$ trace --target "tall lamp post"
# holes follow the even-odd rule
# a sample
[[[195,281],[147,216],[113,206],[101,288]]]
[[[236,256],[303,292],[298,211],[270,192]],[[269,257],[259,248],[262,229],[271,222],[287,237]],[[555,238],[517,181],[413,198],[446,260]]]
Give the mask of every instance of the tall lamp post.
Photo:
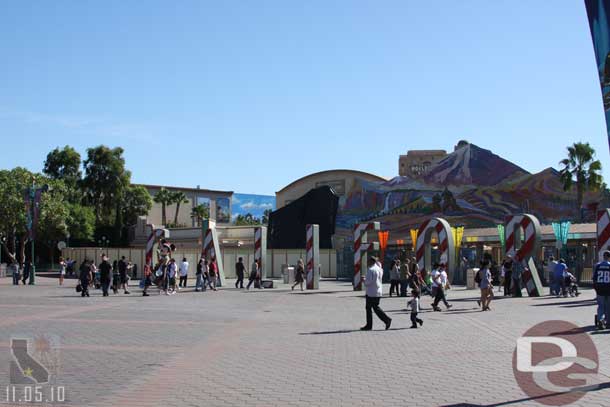
[[[32,177],[32,186],[25,190],[25,197],[26,213],[27,217],[26,222],[29,240],[31,241],[31,265],[29,285],[35,285],[35,231],[38,220],[40,208],[40,202],[42,193],[49,191],[50,189],[48,185],[39,186],[35,184],[35,177]]]
[[[0,266],[2,263],[2,255],[3,247],[6,243],[6,236],[2,233],[0,233]]]

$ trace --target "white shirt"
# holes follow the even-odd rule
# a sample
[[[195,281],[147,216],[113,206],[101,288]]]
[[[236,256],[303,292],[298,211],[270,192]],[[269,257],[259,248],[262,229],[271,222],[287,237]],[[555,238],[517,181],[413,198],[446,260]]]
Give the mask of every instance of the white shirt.
[[[438,287],[440,279],[439,281],[440,274],[439,270],[435,269],[431,272],[432,283],[432,287]]]
[[[180,265],[180,274],[182,277],[187,276],[188,272],[189,263],[187,261],[183,261]]]
[[[364,283],[366,287],[366,295],[369,297],[382,297],[382,287],[383,269],[377,264],[376,264],[368,268]]]
[[[446,287],[448,279],[448,276],[446,271],[444,270],[440,272],[440,276],[441,284],[442,287]]]

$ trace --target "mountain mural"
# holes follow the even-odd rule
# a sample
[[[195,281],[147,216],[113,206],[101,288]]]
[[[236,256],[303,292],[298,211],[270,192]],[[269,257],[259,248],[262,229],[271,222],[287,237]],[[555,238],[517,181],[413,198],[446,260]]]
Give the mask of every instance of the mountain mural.
[[[340,206],[337,218],[337,234],[348,236],[355,223],[366,221],[381,221],[383,229],[391,231],[391,240],[405,238],[409,235],[409,229],[417,227],[429,216],[442,216],[455,225],[459,224],[468,227],[492,227],[503,222],[507,215],[524,212],[537,216],[542,223],[549,223],[555,220],[566,219],[579,220],[580,216],[575,191],[564,191],[558,171],[550,167],[534,175],[490,151],[468,143],[461,143],[454,152],[435,164],[423,179],[411,179],[407,177],[396,177],[388,181],[379,183],[362,180],[358,180],[347,194],[344,205]],[[590,192],[585,195],[585,204],[591,209],[597,206],[610,204],[607,194]],[[584,211],[585,221],[594,221],[594,211]]]

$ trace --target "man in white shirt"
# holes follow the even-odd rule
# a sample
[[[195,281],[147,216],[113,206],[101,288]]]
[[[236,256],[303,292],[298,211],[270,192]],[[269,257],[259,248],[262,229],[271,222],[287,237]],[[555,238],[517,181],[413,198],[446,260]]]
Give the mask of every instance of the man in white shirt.
[[[187,286],[188,272],[189,264],[186,258],[183,258],[179,268],[180,277],[179,286],[178,288],[182,287],[186,288]]]
[[[444,263],[441,263],[438,268],[436,280],[433,275],[433,285],[436,284],[436,289],[435,298],[432,306],[434,311],[440,311],[440,307],[437,305],[442,301],[448,310],[453,306],[448,303],[445,297],[445,289],[448,285],[448,276],[446,271],[446,267]]]
[[[368,268],[365,279],[364,284],[366,288],[366,325],[360,329],[363,330],[371,330],[373,325],[372,316],[372,310],[385,324],[385,330],[389,329],[392,321],[392,319],[387,316],[379,306],[381,295],[382,297],[382,286],[383,270],[379,264],[378,259],[373,256],[369,256],[367,263]]]

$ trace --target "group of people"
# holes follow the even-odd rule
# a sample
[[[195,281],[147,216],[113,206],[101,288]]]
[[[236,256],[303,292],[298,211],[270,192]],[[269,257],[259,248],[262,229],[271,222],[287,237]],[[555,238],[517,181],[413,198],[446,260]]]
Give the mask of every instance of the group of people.
[[[411,328],[415,329],[423,325],[423,320],[419,318],[421,295],[424,291],[433,298],[432,308],[436,313],[441,311],[440,305],[441,301],[448,310],[453,306],[446,299],[446,290],[451,289],[445,263],[434,263],[431,273],[427,273],[425,269],[420,270],[415,259],[408,260],[402,255],[402,261],[399,257],[393,260],[390,270],[390,298],[395,290],[397,296],[400,296],[399,288],[402,281],[406,281],[406,286],[410,289],[411,299],[406,303],[411,315]],[[392,319],[386,315],[380,307],[380,300],[383,295],[382,285],[383,269],[377,257],[369,256],[367,263],[367,270],[364,282],[366,293],[365,299],[366,323],[360,330],[372,330],[372,315],[373,311],[380,318],[385,325],[386,330],[390,328]]]
[[[8,266],[8,272],[12,277],[13,285],[19,285],[20,280],[24,286],[31,280],[31,271],[32,265],[31,261],[25,261],[22,265],[13,258],[12,257]]]
[[[578,290],[577,279],[569,270],[565,260],[562,258],[557,261],[551,256],[546,266],[550,290],[550,295],[561,297],[575,297],[580,294]]]
[[[101,262],[97,267],[93,260],[84,259],[79,268],[79,282],[76,287],[76,291],[81,293],[81,297],[90,296],[89,289],[91,286],[102,289],[103,296],[109,296],[109,291],[111,287],[115,295],[122,289],[126,295],[131,293],[127,290],[130,278],[129,273],[133,271],[134,265],[126,260],[124,255],[120,260],[116,260],[111,264],[107,255],[104,253],[101,257]],[[64,263],[61,267],[60,276],[60,284],[63,284],[63,275],[65,275],[65,263],[62,258],[59,264]]]

